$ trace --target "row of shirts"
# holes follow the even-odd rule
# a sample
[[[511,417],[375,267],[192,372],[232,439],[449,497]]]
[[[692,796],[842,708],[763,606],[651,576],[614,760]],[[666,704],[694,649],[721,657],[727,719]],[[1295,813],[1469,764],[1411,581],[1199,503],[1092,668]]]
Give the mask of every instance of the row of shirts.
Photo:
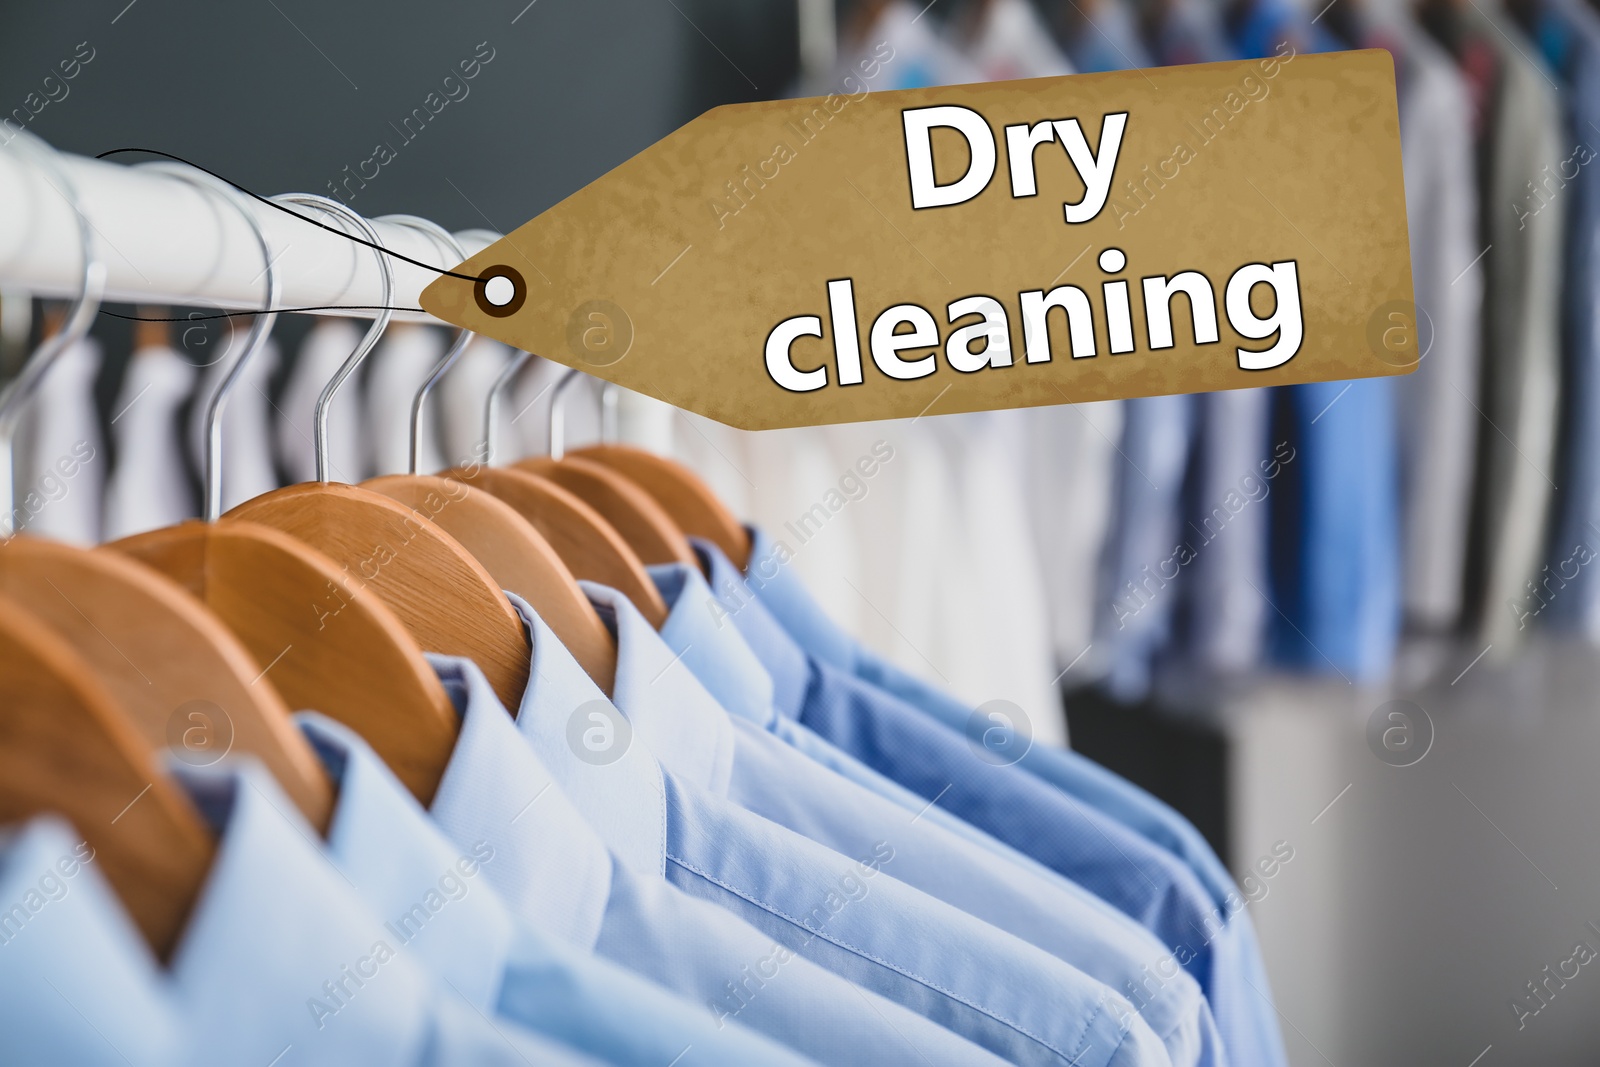
[[[0,856],[0,1024],[19,1063],[427,1063],[804,1064],[1276,1065],[1286,1061],[1252,926],[1230,877],[1190,824],[1152,798],[1071,751],[995,735],[996,723],[887,663],[835,627],[784,565],[782,548],[758,532],[749,580],[708,544],[696,543],[703,567],[659,566],[652,575],[672,610],[659,634],[616,592],[586,586],[619,641],[618,680],[608,701],[534,612],[513,597],[532,638],[531,682],[513,719],[469,660],[430,657],[462,717],[458,741],[438,791],[424,810],[354,733],[310,711],[296,716],[338,789],[325,840],[303,824],[272,781],[247,760],[173,769],[219,837],[216,863],[169,963],[153,960],[70,828],[44,817],[14,831]]]

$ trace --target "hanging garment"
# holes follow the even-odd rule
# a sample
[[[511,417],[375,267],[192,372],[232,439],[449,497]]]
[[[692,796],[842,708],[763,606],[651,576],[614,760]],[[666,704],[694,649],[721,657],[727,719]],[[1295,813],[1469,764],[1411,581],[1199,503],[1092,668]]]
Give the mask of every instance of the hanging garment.
[[[1068,58],[1079,72],[1092,73],[1143,68],[1156,65],[1139,36],[1132,6],[1114,0],[1093,0],[1081,6],[1075,5],[1061,17],[1065,23],[1065,46]]]
[[[1164,664],[1181,680],[1163,687],[1177,706],[1191,706],[1213,694],[1218,680],[1238,676],[1262,663],[1269,607],[1262,593],[1269,588],[1267,561],[1270,503],[1276,459],[1269,438],[1271,392],[1259,388],[1211,393],[1195,398],[1198,418],[1190,487],[1183,505],[1185,522],[1176,533],[1175,547],[1184,575],[1178,587],[1181,638]]]
[[[280,349],[270,337],[244,368],[229,395],[222,414],[222,507],[224,511],[279,487],[272,442],[272,408],[268,385],[280,362]],[[204,369],[190,410],[189,439],[196,470],[204,477],[206,420],[210,403],[243,349],[237,347]],[[236,335],[235,346],[242,344],[242,335]]]
[[[582,730],[593,724],[579,714],[610,707],[609,703],[589,704],[587,692],[574,701],[537,673],[514,723],[475,664],[457,657],[429,656],[462,716],[460,736],[429,812],[457,848],[468,850],[487,841],[497,858],[483,870],[514,914],[543,932],[600,955],[710,1009],[715,1021],[741,1023],[823,1063],[864,1061],[889,1064],[994,1064],[1000,1062],[983,1050],[872,991],[857,988],[723,910],[665,883],[660,865],[648,874],[612,854],[573,805],[583,796],[552,776],[521,731],[549,716],[533,702],[551,700],[564,730],[576,720],[578,741],[549,737],[549,744],[583,748]],[[647,803],[632,813],[634,832],[659,838],[665,823],[666,797],[659,779]],[[649,754],[630,744],[615,765]],[[553,641],[540,641],[534,655],[561,648]],[[769,994],[766,985],[782,980]]]
[[[1415,372],[1396,381],[1397,401],[1405,415],[1400,421],[1404,609],[1408,620],[1424,629],[1443,630],[1460,621],[1474,454],[1481,426],[1478,412],[1483,281],[1482,246],[1476,244],[1478,191],[1472,153],[1472,103],[1468,84],[1438,45],[1404,23],[1374,34],[1373,44],[1397,39],[1401,131],[1419,344],[1427,348]]]
[[[1073,751],[1045,746],[1028,746],[1017,754],[1016,766],[1071,800],[1101,812],[1182,864],[1209,896],[1208,946],[1216,958],[1215,972],[1240,976],[1239,980],[1207,987],[1207,996],[1232,1062],[1271,1065],[1288,1063],[1252,923],[1229,873],[1191,823],[1154,797]],[[802,707],[823,669],[844,670],[867,684],[902,699],[947,728],[971,738],[989,724],[972,710],[888,663],[841,631],[818,607],[791,571],[754,565],[749,583],[715,549],[697,545],[711,569],[711,586],[772,679],[774,704],[780,709]],[[773,543],[761,530],[753,530],[752,560],[761,561],[773,554]],[[1181,922],[1177,940],[1167,940],[1169,947],[1187,943]],[[929,804],[926,818],[937,815],[942,807]],[[1023,844],[1011,842],[1022,851],[1042,860]],[[848,765],[831,763],[835,770],[848,774]],[[849,736],[838,747],[852,750]],[[857,741],[868,743],[864,730]]]
[[[86,336],[67,347],[44,376],[27,407],[18,432],[21,456],[16,476],[14,527],[16,531],[90,547],[101,540],[102,504],[108,461],[93,389],[102,362],[100,343]]]
[[[1029,511],[1026,464],[1019,461],[1027,449],[1027,416],[1020,411],[996,411],[947,416],[933,421],[955,482],[954,500],[959,503],[958,518],[965,530],[965,554],[942,559],[942,569],[922,574],[966,572],[974,588],[972,610],[951,619],[962,631],[961,647],[973,648],[976,653],[943,662],[962,666],[962,674],[951,679],[951,690],[973,705],[1006,699],[1021,708],[1030,719],[1036,742],[1059,745],[1065,743],[1065,717],[1055,680],[1059,674],[1050,637],[1050,613],[1044,595],[1045,581]]]
[[[1222,25],[1219,7],[1202,0],[1166,0],[1159,8],[1159,21],[1150,30],[1147,40],[1149,49],[1162,66],[1181,65],[1230,60],[1239,58]]]
[[[189,1062],[269,1062],[291,1044],[306,1062],[332,1065],[358,1063],[432,1064],[545,1062],[576,1065],[594,1063],[506,1022],[492,1024],[447,983],[434,980],[390,927],[393,917],[369,910],[355,891],[311,844],[317,837],[268,774],[251,761],[230,768],[175,765],[173,770],[219,838],[212,868],[171,961],[171,986],[193,1054]],[[359,979],[382,984],[366,996]]]
[[[513,355],[507,345],[481,336],[473,339],[462,353],[457,363],[436,387],[433,403],[437,404],[440,436],[447,463],[451,466],[464,465],[477,455],[483,440],[486,401],[491,388]],[[513,456],[508,440],[496,441],[496,456]],[[497,422],[502,439],[508,414],[501,412]]]
[[[894,90],[969,83],[983,80],[981,73],[972,63],[938,34],[932,19],[926,17],[926,8],[909,0],[888,0],[871,24],[841,46],[838,69],[832,84],[846,84],[842,78],[860,79],[872,91]],[[870,76],[863,73],[869,70],[876,72]]]
[[[373,356],[367,375],[364,393],[365,423],[372,452],[373,471],[378,475],[408,473],[410,469],[412,403],[417,392],[443,356],[450,338],[435,328],[400,323],[389,328]],[[421,439],[421,453],[417,474],[434,474],[446,466],[439,448],[437,399],[425,408]]]
[[[1094,634],[1100,557],[1110,529],[1116,468],[1122,462],[1115,445],[1123,433],[1124,402],[1101,402],[1033,408],[1020,413],[1028,425],[1028,500],[1054,648],[1055,665],[1064,688],[1076,688],[1090,681],[1092,664],[1086,666]]]
[[[1468,30],[1494,50],[1498,70],[1483,157],[1482,185],[1487,244],[1485,339],[1481,406],[1488,428],[1481,432],[1473,527],[1476,543],[1469,564],[1476,593],[1479,637],[1495,646],[1494,656],[1508,655],[1523,638],[1522,612],[1530,581],[1541,575],[1548,538],[1548,513],[1553,485],[1560,365],[1559,345],[1562,243],[1567,202],[1559,195],[1533,213],[1528,202],[1546,164],[1564,158],[1560,106],[1551,75],[1531,54],[1535,49],[1516,24],[1475,5],[1459,12]]]
[[[316,480],[314,413],[317,397],[360,343],[363,328],[348,320],[328,318],[319,322],[304,339],[278,404],[275,431],[278,455],[291,484]],[[336,396],[328,420],[328,460],[333,480],[355,484],[370,476],[370,459],[363,425],[359,381],[351,377]]]
[[[1030,0],[990,0],[985,3],[970,5],[970,14],[957,15],[950,41],[978,68],[980,80],[993,81],[1066,75],[1073,73],[1072,65],[1056,46],[1050,30]]]
[[[847,779],[770,731],[780,717],[772,701],[773,683],[747,644],[708,607],[717,603],[698,570],[680,563],[650,568],[670,612],[659,637],[722,708],[734,735],[733,768],[726,795],[740,806],[845,855],[864,855],[880,840],[894,841],[893,877],[1048,952],[1116,991],[1139,990],[1147,967],[1167,954],[1164,946],[1130,920],[1082,888],[1031,863],[996,863],[996,852],[977,845],[933,821],[913,818],[928,806],[919,798],[903,807],[880,790],[858,784],[858,777],[875,773],[864,766]],[[1176,973],[1158,989],[1133,1001],[1176,1065],[1218,1062],[1223,1053],[1199,987],[1186,974]],[[636,701],[629,721],[641,731],[672,731],[674,739],[684,724],[668,719],[669,708],[646,693],[643,712]]]
[[[604,782],[567,738],[571,708],[603,705],[599,692],[580,670],[541,658],[539,648],[570,661],[554,641],[535,638],[535,678],[570,678],[571,695],[525,701],[517,725],[535,734],[543,758],[598,783],[585,791],[588,821],[634,854],[618,853],[638,871],[665,871],[668,883],[726,909],[796,952],[866,989],[874,990],[1015,1064],[1170,1063],[1159,1040],[1119,994],[1036,948],[903,883],[894,874],[898,847],[886,839],[862,855],[842,855],[750,813],[726,799],[736,746],[728,717],[624,596],[587,582],[590,598],[614,626],[620,652],[614,705],[631,727],[630,758],[603,765]],[[932,928],[941,931],[937,950],[916,933]],[[642,816],[664,801],[665,823]]]
[[[1272,598],[1274,659],[1298,670],[1335,676],[1353,684],[1377,684],[1389,677],[1400,631],[1398,464],[1392,377],[1292,386],[1277,395],[1283,420],[1274,428],[1273,438],[1294,443],[1272,461],[1281,463],[1275,490],[1273,583],[1263,594]]]
[[[1095,673],[1103,673],[1106,690],[1116,699],[1133,703],[1148,697],[1152,683],[1155,657],[1169,641],[1179,598],[1176,587],[1187,559],[1183,551],[1183,488],[1192,440],[1196,397],[1181,395],[1139,398],[1125,402],[1125,421],[1119,451],[1111,529],[1103,550],[1098,596],[1095,650],[1088,659]]]
[[[130,360],[114,406],[110,430],[117,452],[117,463],[107,483],[103,536],[108,541],[175,524],[198,514],[198,503],[184,459],[179,410],[190,395],[196,376],[193,366],[176,350],[163,346],[138,348]]]
[[[1400,627],[1398,463],[1392,377],[1292,386],[1274,392],[1271,429],[1272,453],[1264,458],[1276,473],[1272,493],[1270,586],[1257,590],[1270,606],[1268,641],[1273,659],[1298,670],[1335,675],[1355,683],[1378,683],[1389,677]],[[1341,49],[1342,44],[1298,7],[1283,0],[1253,0],[1233,24],[1233,43],[1244,56],[1282,56],[1291,63],[1295,54]]]
[[[1258,665],[1262,661],[1268,607],[1258,591],[1268,587],[1266,561],[1269,508],[1262,502],[1271,485],[1263,479],[1269,450],[1270,393],[1251,388],[1204,394],[1194,398],[1196,422],[1187,488],[1182,505],[1184,521],[1174,543],[1185,578],[1179,583],[1175,640],[1158,655],[1160,699],[1174,709],[1195,709],[1215,704],[1219,682]],[[1222,27],[1218,8],[1201,0],[1171,0],[1159,6],[1159,20],[1149,29],[1151,52],[1165,65],[1221,61],[1236,58]]]
[[[336,803],[327,834],[327,856],[375,912],[391,918],[392,932],[417,959],[482,1013],[507,1020],[612,1064],[655,1067],[679,1057],[682,1065],[804,1064],[808,1060],[736,1023],[718,1024],[702,1005],[680,999],[615,964],[547,936],[514,918],[482,873],[497,857],[489,845],[467,853],[458,852],[428,820],[425,812],[361,738],[343,726],[315,713],[300,713],[296,721],[322,759],[336,789]]]
[[[182,1062],[183,1025],[167,992],[160,966],[93,861],[96,853],[67,823],[54,816],[41,816],[10,830],[0,841],[0,898],[15,905],[0,927],[0,1028],[5,1033],[6,1055],[19,1063],[68,1063],[90,1067],[162,1067]]]
[[[1593,416],[1600,407],[1600,157],[1600,21],[1592,8],[1565,0],[1553,0],[1543,6],[1540,40],[1548,59],[1566,87],[1566,140],[1560,160],[1542,172],[1539,196],[1524,209],[1543,211],[1546,200],[1563,196],[1568,202],[1565,311],[1566,333],[1560,470],[1556,508],[1546,567],[1534,579],[1538,591],[1522,603],[1525,620],[1535,618],[1600,641],[1600,524],[1600,420]]]

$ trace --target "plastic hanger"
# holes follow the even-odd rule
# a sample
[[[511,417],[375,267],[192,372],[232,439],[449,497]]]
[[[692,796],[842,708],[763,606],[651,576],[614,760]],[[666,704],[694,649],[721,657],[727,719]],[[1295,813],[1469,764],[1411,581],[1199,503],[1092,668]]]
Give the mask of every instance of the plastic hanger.
[[[452,753],[459,722],[454,706],[411,635],[374,593],[362,589],[330,558],[272,527],[239,520],[218,522],[223,496],[222,417],[229,395],[266,341],[276,315],[254,317],[240,355],[211,396],[206,417],[205,518],[127,538],[108,546],[160,571],[196,597],[226,623],[257,664],[256,678],[270,679],[291,707],[315,708],[359,732],[420,801],[430,801]],[[266,308],[275,306],[279,290],[272,252],[252,213],[227,186],[211,182],[201,173],[187,179],[210,186],[241,210],[254,230],[265,262]]]
[[[544,477],[573,493],[596,510],[617,531],[645,564],[680,562],[694,565],[697,559],[682,530],[675,525],[671,517],[652,496],[611,467],[583,457],[565,455],[564,417],[568,391],[580,372],[568,370],[554,388],[551,404],[549,456],[522,459],[511,467]]]
[[[664,624],[668,608],[637,554],[596,510],[556,483],[521,470],[493,466],[496,416],[499,402],[531,355],[518,351],[497,380],[486,399],[484,462],[444,471],[444,476],[481,488],[511,506],[546,538],[575,577],[604,584],[625,595],[655,628]]]
[[[11,822],[50,811],[66,817],[84,836],[110,882],[153,949],[162,957],[170,953],[209,868],[213,847],[200,819],[187,798],[166,779],[127,716],[87,662],[43,620],[10,597],[0,594],[0,822]],[[43,174],[69,203],[78,223],[83,270],[81,288],[61,331],[43,343],[0,399],[0,500],[5,506],[0,532],[12,534],[16,515],[12,447],[20,411],[57,356],[86,332],[104,289],[106,272],[95,251],[92,226],[83,213],[74,187],[49,147],[24,130],[8,142],[35,157]],[[20,545],[13,539],[0,548],[0,556],[9,557]]]
[[[430,519],[427,509],[417,511],[370,489],[331,481],[326,445],[328,409],[341,388],[375,346],[392,314],[380,311],[359,346],[324,389],[317,403],[315,433],[319,480],[276,490],[239,505],[224,515],[224,522],[243,520],[274,527],[326,554],[391,607],[424,650],[469,658],[480,667],[505,707],[519,707],[528,676],[530,658],[523,624],[493,578],[465,548]],[[349,222],[372,244],[382,243],[367,221],[340,202],[310,194],[278,196],[278,202],[317,209]],[[382,280],[382,305],[391,303],[392,273],[387,256],[376,254]]]
[[[616,672],[616,644],[601,618],[551,544],[512,507],[486,491],[464,482],[421,473],[425,406],[429,394],[457,360],[474,334],[462,329],[414,397],[410,413],[409,473],[368,479],[362,486],[392,498],[410,509],[431,513],[434,522],[455,538],[486,568],[499,586],[526,599],[601,689],[610,693]],[[453,236],[430,221],[409,216],[388,216],[385,221],[411,226],[431,235],[458,264],[468,256]]]

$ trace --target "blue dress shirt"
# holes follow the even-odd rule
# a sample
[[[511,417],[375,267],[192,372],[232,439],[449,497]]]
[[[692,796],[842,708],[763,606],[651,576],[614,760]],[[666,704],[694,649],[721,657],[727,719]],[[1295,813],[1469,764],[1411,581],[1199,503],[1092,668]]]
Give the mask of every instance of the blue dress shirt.
[[[824,1064],[858,1063],[959,1065],[999,1063],[991,1054],[876,993],[855,987],[728,912],[673,888],[661,876],[662,860],[652,873],[639,865],[637,842],[663,838],[668,820],[665,780],[646,781],[625,798],[624,832],[606,840],[633,853],[614,857],[550,769],[566,769],[548,754],[575,751],[565,732],[571,722],[610,706],[525,603],[511,597],[534,633],[534,660],[518,721],[513,722],[474,663],[455,657],[429,656],[462,716],[460,737],[429,811],[459,850],[487,841],[496,856],[482,871],[516,915],[536,928],[612,960],[703,1006],[715,1024],[743,1023]],[[538,750],[528,742],[550,732],[531,725],[554,719],[557,734]],[[575,790],[573,798],[595,799]]]
[[[94,852],[68,824],[53,816],[42,816],[8,832],[0,843],[0,1042],[6,1063],[34,1065],[66,1063],[88,1067],[163,1067],[181,1061],[181,1028],[160,966],[100,872]]]
[[[1175,1065],[1225,1063],[1210,1014],[1197,984],[1148,932],[1085,890],[1049,871],[1043,878],[1014,864],[996,863],[994,853],[922,816],[930,806],[919,799],[910,810],[876,790],[849,780],[767,731],[781,719],[772,705],[772,681],[733,626],[719,625],[713,595],[698,571],[681,563],[649,568],[669,610],[659,637],[728,712],[733,712],[734,764],[728,795],[741,806],[846,855],[865,854],[878,839],[895,842],[894,877],[1047,951],[1128,997],[1162,1041]],[[648,701],[629,712],[635,725],[647,714],[662,716],[660,729],[672,732],[679,723],[676,708]]]
[[[250,759],[203,769],[174,765],[172,770],[218,835],[218,848],[206,884],[171,962],[173,986],[193,1064],[293,1062],[299,1064],[415,1064],[576,1065],[596,1062],[505,1021],[494,1023],[446,983],[437,982],[418,959],[315,847],[316,836],[268,774]]]
[[[337,786],[337,801],[326,837],[326,853],[407,950],[481,1012],[502,1017],[610,1063],[632,1067],[768,1064],[799,1066],[810,1061],[738,1024],[719,1026],[701,1006],[675,996],[617,965],[544,935],[512,916],[482,871],[498,857],[486,841],[465,852],[454,847],[428,819],[425,812],[361,738],[342,725],[312,712],[296,716]]]
[[[628,862],[639,870],[662,871],[672,884],[726,908],[802,958],[811,959],[864,987],[877,991],[1016,1063],[1171,1063],[1157,1037],[1123,997],[1055,957],[893,878],[901,835],[875,839],[857,853],[837,853],[726,800],[735,760],[735,733],[727,715],[622,595],[586,582],[588,592],[617,633],[619,655],[614,697],[633,734],[625,755],[601,766],[574,751],[567,726],[572,707],[596,707],[600,693],[537,617],[527,616],[535,647],[533,701],[525,701],[517,723],[559,775],[605,782],[584,791],[594,805],[584,813],[598,827],[637,823],[655,795],[664,797],[666,817],[657,843],[632,855]],[[564,688],[566,699],[546,699]],[[633,835],[621,847],[641,845]]]
[[[719,599],[720,617],[736,626],[770,672],[779,709],[913,791],[943,806],[1100,896],[1156,933],[1203,987],[1231,1058],[1237,1064],[1283,1065],[1287,1061],[1254,935],[1231,879],[1194,827],[1153,798],[1071,751],[1032,745],[1014,767],[994,767],[975,758],[961,735],[970,728],[972,710],[871,655],[827,619],[784,563],[780,547],[754,529],[750,582],[712,545],[696,542]],[[939,761],[949,770],[945,776],[925,772]],[[806,651],[784,629],[791,626]]]

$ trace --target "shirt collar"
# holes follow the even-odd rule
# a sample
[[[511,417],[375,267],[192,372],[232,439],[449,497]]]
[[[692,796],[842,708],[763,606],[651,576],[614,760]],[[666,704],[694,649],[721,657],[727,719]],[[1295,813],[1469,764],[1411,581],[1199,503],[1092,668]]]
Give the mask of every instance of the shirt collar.
[[[212,1062],[267,1063],[294,1047],[318,1062],[414,1063],[422,1054],[432,990],[423,973],[318,851],[315,835],[267,773],[250,759],[201,770],[171,760],[169,765],[218,834],[218,846],[208,878],[173,957],[172,972],[189,1041]]]
[[[617,710],[529,605],[514,594],[506,595],[523,619],[531,636],[532,664],[515,726],[576,808],[618,859],[639,872],[664,875],[666,858],[666,811],[660,766],[645,745],[632,745],[632,724]]]
[[[598,938],[610,890],[611,859],[605,847],[522,736],[479,669],[468,659],[429,653],[428,657],[463,718],[457,742],[429,811],[458,848],[469,852],[483,844],[494,851],[494,860],[483,867],[484,874],[517,916],[539,929],[586,949],[592,949]]]
[[[773,703],[780,713],[790,718],[798,718],[809,686],[810,670],[806,653],[776,620],[746,581],[745,577],[714,544],[692,537],[691,542],[706,568],[719,608],[714,621],[717,628],[725,628],[730,622],[764,667],[773,685]],[[787,558],[785,549],[771,559]]]
[[[733,725],[727,714],[684,663],[681,655],[674,653],[625,596],[605,586],[586,581],[580,583],[617,638],[618,658],[612,702],[627,718],[635,732],[668,772],[722,796],[726,794],[731,778],[734,743]]]
[[[458,849],[429,821],[424,810],[362,738],[344,726],[315,712],[297,714],[297,723],[323,761],[337,789],[336,805],[325,839],[325,854],[383,921],[395,947],[410,952],[480,1010],[492,1010],[502,982],[512,936],[512,922],[505,907],[487,884],[483,868],[493,863],[496,853],[489,841],[475,842],[469,850]]]
[[[53,815],[35,818],[0,841],[0,939],[0,1022],[4,1022],[6,1047],[22,1061],[74,1063],[114,1062],[107,1045],[128,1063],[158,1065],[177,1061],[180,1029],[164,974],[94,861],[95,853],[66,823]]]
[[[718,625],[725,612],[698,570],[681,562],[648,567],[649,572],[670,611],[658,635],[725,710],[767,730],[775,718],[773,680],[734,627]]]
[[[804,650],[819,660],[849,673],[855,667],[856,647],[854,640],[833,621],[816,602],[789,564],[790,550],[781,542],[774,541],[763,529],[747,526],[752,545],[750,562],[746,570],[746,581],[761,603]]]

